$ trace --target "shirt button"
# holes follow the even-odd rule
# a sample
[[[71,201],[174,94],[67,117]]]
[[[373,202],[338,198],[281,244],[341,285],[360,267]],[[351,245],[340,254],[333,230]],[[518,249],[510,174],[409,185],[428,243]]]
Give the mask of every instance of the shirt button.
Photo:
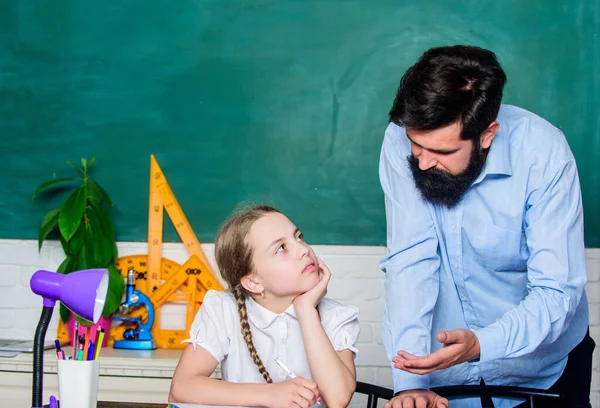
[[[286,343],[286,339],[284,338],[282,338],[281,341],[282,344],[285,344]]]
[[[459,267],[459,265],[460,264],[456,263],[453,265],[455,269],[458,269]]]
[[[478,330],[481,328],[477,325],[474,325],[473,328],[473,330]]]
[[[479,381],[480,383],[481,378],[479,376],[475,376],[477,377],[474,377],[474,381],[478,383]]]
[[[456,228],[455,224],[452,224],[451,227],[452,230],[455,230]]]
[[[461,297],[463,301],[467,301],[467,297],[464,295],[462,296]]]

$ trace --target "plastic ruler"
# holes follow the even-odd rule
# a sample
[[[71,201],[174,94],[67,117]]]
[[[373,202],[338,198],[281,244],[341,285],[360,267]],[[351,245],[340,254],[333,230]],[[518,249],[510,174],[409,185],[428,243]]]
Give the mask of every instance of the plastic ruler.
[[[223,290],[222,284],[215,278],[214,272],[195,234],[156,160],[152,154],[151,160],[148,235],[148,255],[135,255],[120,257],[115,264],[125,278],[129,270],[133,269],[136,273],[136,287],[150,298],[155,312],[155,319],[152,332],[159,348],[184,348],[186,344],[180,344],[181,340],[189,337],[189,329],[208,289]],[[164,222],[163,209],[166,211],[186,249],[191,256],[183,265],[162,257],[163,228]],[[186,309],[184,330],[160,329],[160,307],[166,303],[185,304]],[[125,323],[110,329],[108,345],[121,338],[126,329],[134,326]],[[66,325],[59,319],[57,336],[60,341],[69,341]],[[141,316],[143,320],[147,315],[145,308],[130,311],[129,316]]]

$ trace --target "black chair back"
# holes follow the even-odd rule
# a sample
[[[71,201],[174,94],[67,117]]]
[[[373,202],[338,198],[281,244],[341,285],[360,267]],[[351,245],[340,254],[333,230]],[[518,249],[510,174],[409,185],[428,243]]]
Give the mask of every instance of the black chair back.
[[[562,397],[558,394],[543,390],[532,388],[501,386],[485,385],[462,385],[458,386],[448,386],[431,388],[431,390],[439,395],[449,399],[472,396],[479,396],[482,400],[483,408],[494,407],[490,405],[483,405],[484,398],[499,397],[524,399],[531,408],[544,406],[544,402],[551,400],[558,400]],[[368,395],[367,408],[376,408],[379,399],[390,400],[393,396],[393,390],[388,388],[358,381],[355,392]],[[538,405],[534,405],[537,401]]]

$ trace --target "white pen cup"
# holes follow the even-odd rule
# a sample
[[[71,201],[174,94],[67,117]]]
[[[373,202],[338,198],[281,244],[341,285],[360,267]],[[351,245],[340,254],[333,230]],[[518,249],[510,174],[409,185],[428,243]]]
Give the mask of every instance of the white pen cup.
[[[90,360],[86,361],[74,360],[58,360],[58,375],[59,403],[61,408],[96,408],[97,404],[97,399],[99,376],[99,360]]]

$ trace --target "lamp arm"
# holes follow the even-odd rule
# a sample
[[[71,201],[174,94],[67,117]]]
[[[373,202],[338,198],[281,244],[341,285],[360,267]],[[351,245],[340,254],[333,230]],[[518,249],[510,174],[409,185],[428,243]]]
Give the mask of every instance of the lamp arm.
[[[33,371],[32,404],[32,408],[42,408],[43,406],[42,398],[43,390],[43,358],[45,338],[46,334],[53,312],[54,306],[54,302],[52,302],[52,306],[46,305],[47,299],[44,299],[44,304],[40,318],[36,330],[34,340]]]

